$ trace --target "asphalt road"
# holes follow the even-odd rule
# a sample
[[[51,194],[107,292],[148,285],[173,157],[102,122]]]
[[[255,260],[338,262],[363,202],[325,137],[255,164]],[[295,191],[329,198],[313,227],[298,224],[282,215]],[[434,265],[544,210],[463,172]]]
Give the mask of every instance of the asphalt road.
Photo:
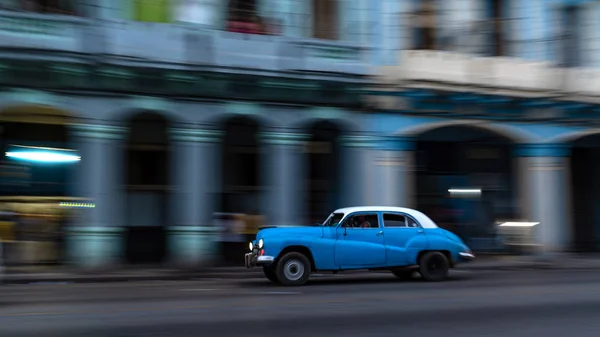
[[[101,284],[52,284],[4,285],[0,297],[0,336],[82,336],[87,337],[180,336],[277,336],[327,337],[346,336],[509,336],[513,337],[542,335],[548,337],[579,336],[600,336],[600,272],[534,271],[476,273],[466,272],[455,273],[450,281],[439,283],[428,283],[416,280],[401,283],[389,275],[316,277],[308,286],[293,288],[279,287],[262,280],[200,280],[161,282],[136,282]]]

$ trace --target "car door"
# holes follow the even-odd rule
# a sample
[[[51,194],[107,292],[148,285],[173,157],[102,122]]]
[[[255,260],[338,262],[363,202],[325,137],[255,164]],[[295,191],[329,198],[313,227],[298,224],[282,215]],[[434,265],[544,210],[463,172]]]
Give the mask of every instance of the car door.
[[[416,264],[416,260],[418,253],[422,250],[427,248],[428,242],[425,232],[418,222],[412,217],[403,213],[389,212],[382,213],[384,237],[384,243],[386,248],[387,266],[403,266]]]
[[[336,229],[335,258],[336,265],[340,268],[345,269],[356,269],[385,266],[386,262],[386,255],[383,234],[384,234],[380,225],[380,217],[378,212],[358,212],[349,214]]]

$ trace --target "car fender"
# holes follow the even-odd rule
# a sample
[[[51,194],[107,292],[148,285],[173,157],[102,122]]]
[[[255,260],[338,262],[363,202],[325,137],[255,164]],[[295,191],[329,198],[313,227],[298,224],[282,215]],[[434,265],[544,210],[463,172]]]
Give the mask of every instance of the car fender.
[[[429,245],[428,250],[433,251],[443,251],[449,253],[451,261],[454,262],[459,260],[459,253],[468,250],[468,247],[463,243],[455,240],[447,236],[442,233],[438,233],[437,235],[433,235],[429,236]]]

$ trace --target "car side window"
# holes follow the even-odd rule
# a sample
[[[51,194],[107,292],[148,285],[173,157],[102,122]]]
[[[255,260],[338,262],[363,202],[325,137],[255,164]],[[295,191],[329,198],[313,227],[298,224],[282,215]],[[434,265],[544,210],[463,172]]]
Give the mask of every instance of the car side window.
[[[407,227],[407,218],[404,216],[400,214],[394,214],[384,213],[383,217],[384,227],[389,228]]]
[[[365,229],[374,228],[379,228],[378,215],[375,213],[363,213],[359,214],[351,215],[344,221],[343,226],[347,228]]]
[[[407,227],[415,228],[419,227],[419,225],[414,219],[410,217],[406,217],[406,221]]]

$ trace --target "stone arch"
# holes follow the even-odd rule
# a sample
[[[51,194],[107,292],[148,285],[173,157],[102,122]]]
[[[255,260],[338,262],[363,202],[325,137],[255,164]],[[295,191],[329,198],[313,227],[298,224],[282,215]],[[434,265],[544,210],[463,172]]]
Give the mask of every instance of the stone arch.
[[[458,126],[459,127],[468,127],[487,131],[507,139],[514,143],[529,143],[534,141],[536,137],[528,132],[516,128],[512,126],[480,121],[447,120],[430,123],[425,123],[400,130],[394,133],[395,135],[402,136],[415,137],[426,132],[441,128]]]
[[[518,200],[519,176],[516,166],[514,150],[518,143],[533,143],[533,137],[513,126],[477,121],[440,121],[405,128],[395,135],[414,139],[414,149],[407,157],[414,162],[414,169],[405,175],[406,190],[412,193],[417,208],[427,213],[438,223],[444,224],[445,228],[460,236],[476,251],[494,251],[500,248],[488,235],[490,231],[488,224],[501,219],[518,217],[520,212]],[[480,189],[478,193],[457,198],[451,189]],[[501,207],[497,205],[515,205],[508,207]],[[477,224],[472,227],[465,227],[469,224]]]
[[[304,118],[292,124],[291,128],[299,130],[303,130],[304,132],[314,125],[322,123],[327,122],[331,123],[341,130],[342,133],[358,133],[363,131],[360,125],[353,121],[348,118],[343,118],[335,117],[331,118],[321,117],[311,117],[307,118]]]
[[[225,125],[229,121],[237,117],[245,117],[255,121],[263,128],[277,128],[281,126],[281,122],[270,114],[264,112],[269,109],[256,103],[246,102],[228,102],[230,103],[213,104],[210,108],[202,107],[205,112],[198,122],[204,125],[210,125],[219,128]]]
[[[65,100],[51,93],[36,90],[22,89],[14,89],[3,94],[0,100],[0,120],[7,119],[13,120],[24,119],[24,123],[31,123],[29,119],[34,118],[38,119],[37,123],[44,122],[61,123],[65,120],[71,122],[84,117],[77,109],[73,109],[74,103]]]
[[[81,117],[73,111],[59,106],[50,105],[28,104],[16,104],[14,105],[5,105],[0,108],[0,122],[13,122],[37,124],[55,124],[66,125],[74,123]]]
[[[588,129],[584,130],[579,130],[571,132],[564,133],[560,135],[553,137],[546,142],[555,144],[558,143],[572,143],[587,137],[592,136],[600,135],[600,130],[596,129]]]
[[[217,129],[223,128],[226,124],[232,120],[237,119],[244,119],[251,120],[255,122],[259,125],[261,129],[273,128],[275,129],[279,127],[281,123],[273,118],[264,115],[264,114],[226,112],[224,113],[218,114],[207,119],[202,124],[215,125]]]

